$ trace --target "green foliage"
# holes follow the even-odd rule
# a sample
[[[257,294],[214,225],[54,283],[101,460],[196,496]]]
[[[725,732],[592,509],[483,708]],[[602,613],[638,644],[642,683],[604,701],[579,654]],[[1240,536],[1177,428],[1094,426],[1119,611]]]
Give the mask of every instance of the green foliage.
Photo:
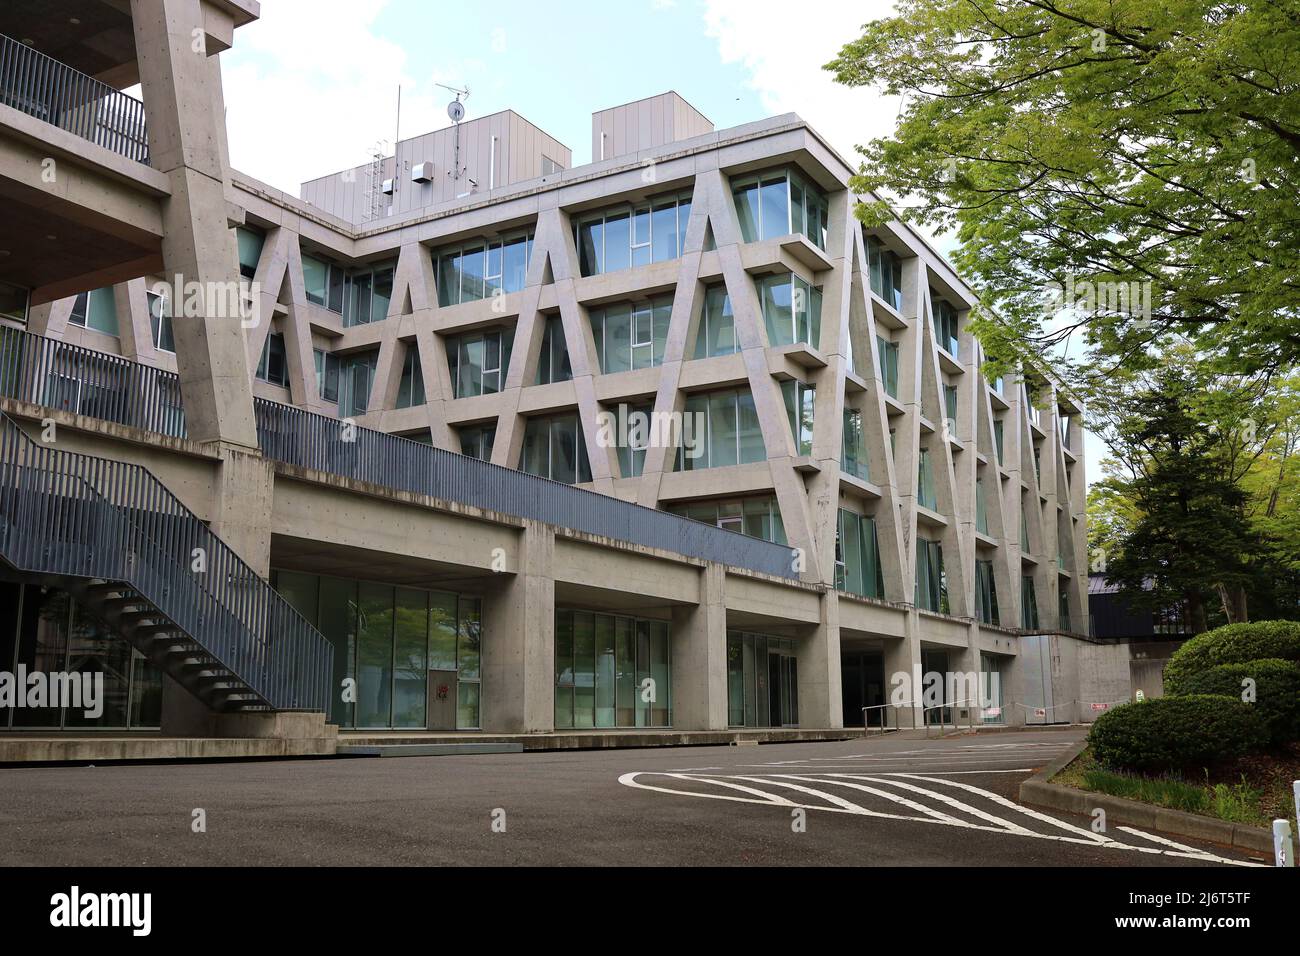
[[[1034,356],[1057,364],[1055,348],[1082,327],[1088,341],[1107,361],[1079,361],[1077,377],[1105,378],[1118,366],[1154,365],[1168,335],[1191,336],[1199,353],[1243,369],[1292,368],[1300,356],[1300,141],[1300,18],[1293,3],[1224,3],[1208,0],[1073,0],[1069,3],[996,3],[992,0],[898,0],[895,16],[873,22],[827,66],[842,84],[873,87],[904,98],[895,136],[859,147],[865,160],[855,190],[897,200],[898,213],[876,201],[858,210],[869,225],[904,218],[959,233],[958,265],[972,278],[990,314],[976,326],[990,352],[1005,361]],[[1151,285],[1150,311],[1086,302],[1067,320],[1044,329],[1046,294],[1082,281]]]
[[[1217,666],[1265,660],[1300,661],[1300,622],[1284,621],[1264,621],[1227,625],[1199,635],[1184,643],[1171,657],[1164,670],[1165,693],[1177,694],[1190,692],[1191,680]]]
[[[1254,706],[1258,708],[1269,729],[1272,742],[1278,744],[1300,739],[1300,662],[1265,658],[1242,663],[1222,664],[1185,676],[1179,684],[1185,693],[1236,696],[1244,699],[1247,679],[1254,681]]]
[[[1210,803],[1207,789],[1168,776],[1154,777],[1131,776],[1098,769],[1091,769],[1082,773],[1082,782],[1085,788],[1091,791],[1143,802],[1181,811],[1196,813],[1205,811]]]
[[[1103,714],[1092,726],[1088,739],[1098,762],[1108,769],[1163,773],[1193,772],[1219,762],[1263,749],[1269,742],[1267,728],[1258,710],[1234,697],[1207,695],[1192,695],[1161,698],[1138,704],[1129,704]]]

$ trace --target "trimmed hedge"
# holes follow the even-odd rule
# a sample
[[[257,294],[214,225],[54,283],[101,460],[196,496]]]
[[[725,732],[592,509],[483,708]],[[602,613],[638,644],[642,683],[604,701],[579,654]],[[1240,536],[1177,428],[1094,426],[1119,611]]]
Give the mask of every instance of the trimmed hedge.
[[[1209,765],[1265,748],[1270,741],[1267,726],[1257,707],[1244,703],[1237,697],[1213,695],[1192,695],[1154,699],[1141,703],[1124,705],[1101,715],[1093,725],[1088,738],[1096,759],[1108,769],[1146,772],[1198,772]]]
[[[1266,658],[1242,663],[1219,665],[1186,677],[1183,683],[1189,693],[1242,697],[1244,679],[1251,678],[1256,682],[1254,704],[1268,726],[1272,742],[1279,743],[1300,739],[1300,662]]]
[[[1223,626],[1194,637],[1179,648],[1166,665],[1164,672],[1164,688],[1166,696],[1192,693],[1191,678],[1219,665],[1238,664],[1264,659],[1278,659],[1288,661],[1300,661],[1300,622],[1284,621],[1264,621]],[[1239,689],[1231,695],[1239,696]]]

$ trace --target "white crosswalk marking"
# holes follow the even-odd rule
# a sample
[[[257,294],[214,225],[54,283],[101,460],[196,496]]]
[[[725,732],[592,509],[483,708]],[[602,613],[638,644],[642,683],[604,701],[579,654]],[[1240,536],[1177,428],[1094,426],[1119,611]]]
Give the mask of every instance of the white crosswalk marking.
[[[628,772],[618,777],[622,786],[670,795],[845,814],[852,816],[921,823],[994,833],[1013,838],[1037,839],[1147,855],[1158,855],[1239,866],[1259,866],[1263,864],[1223,857],[1129,827],[1117,827],[1115,831],[1143,842],[1131,843],[1068,822],[1018,804],[997,793],[941,775],[942,771],[923,773],[875,771],[851,773],[857,766],[838,764],[835,772],[817,771],[798,765],[802,761],[785,761],[770,766],[793,772],[756,771],[732,773],[677,771]],[[998,772],[953,770],[950,775]],[[891,809],[873,809],[869,804],[872,799]],[[855,799],[840,795],[849,790]],[[792,799],[790,793],[802,795]]]

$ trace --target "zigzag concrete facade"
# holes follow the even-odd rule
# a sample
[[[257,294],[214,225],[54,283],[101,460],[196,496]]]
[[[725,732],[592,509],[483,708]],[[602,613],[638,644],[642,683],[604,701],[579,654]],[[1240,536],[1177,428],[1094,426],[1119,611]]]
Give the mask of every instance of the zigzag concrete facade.
[[[1080,406],[1046,372],[986,380],[982,347],[967,329],[976,298],[952,267],[907,225],[866,230],[854,216],[853,169],[809,125],[793,114],[719,131],[674,93],[595,114],[592,149],[604,159],[568,170],[568,152],[513,113],[484,133],[487,147],[450,165],[429,136],[402,143],[369,180],[366,166],[340,173],[338,190],[320,180],[303,189],[346,219],[229,169],[222,129],[197,130],[208,150],[181,149],[163,201],[155,263],[106,287],[103,269],[53,282],[24,281],[0,260],[0,279],[33,290],[23,317],[7,324],[61,342],[178,374],[185,405],[186,439],[105,429],[80,410],[6,401],[6,411],[34,422],[51,416],[77,434],[72,446],[146,465],[262,576],[315,576],[458,594],[463,618],[472,605],[482,667],[471,677],[460,659],[453,695],[473,685],[472,717],[442,727],[540,733],[566,727],[667,727],[718,731],[732,725],[834,728],[867,720],[1024,722],[1085,717],[1070,662],[1086,628],[1085,486]],[[254,420],[254,399],[287,405],[508,468],[551,470],[566,425],[536,425],[571,415],[578,441],[570,477],[596,493],[758,534],[790,550],[787,575],[769,575],[421,498],[267,462]],[[256,322],[168,317],[173,345],[148,294],[158,281],[244,279],[257,298]],[[677,447],[619,448],[602,439],[604,417],[623,406],[662,415],[709,415],[704,467],[681,459]],[[367,679],[363,636],[333,643],[355,661],[334,676],[388,682],[380,697],[329,717],[345,727],[433,727],[435,677],[422,678],[424,725],[397,700],[415,693],[391,668]],[[168,131],[197,121],[186,111],[185,94],[220,103],[219,57],[188,63],[197,87],[151,85],[141,48],[152,169],[171,167]],[[998,671],[1003,690],[996,701],[941,697],[942,708],[886,707],[895,673]],[[526,271],[449,296],[446,277],[479,282],[467,259],[448,260],[447,250],[482,248],[490,263],[493,241],[529,236]],[[661,643],[672,705],[643,708],[628,698],[623,678],[625,624],[635,686],[654,673]],[[483,386],[485,365],[476,358],[468,389],[457,380],[460,343],[501,332],[499,384]],[[199,0],[138,0],[132,4],[139,48],[143,17],[159,12],[179,22],[226,7]],[[321,281],[363,290],[384,312],[360,323]],[[7,107],[0,113],[0,140],[51,134]],[[632,342],[611,338],[609,314],[630,315]],[[97,306],[114,313],[116,329],[88,319]],[[316,577],[311,605],[323,614],[326,586]],[[31,172],[0,166],[16,182]],[[373,295],[375,267],[386,294]]]

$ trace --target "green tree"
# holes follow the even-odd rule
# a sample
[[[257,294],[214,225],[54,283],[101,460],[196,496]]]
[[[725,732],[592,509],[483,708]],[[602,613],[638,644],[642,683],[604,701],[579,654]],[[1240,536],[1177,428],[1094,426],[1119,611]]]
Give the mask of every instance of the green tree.
[[[878,87],[905,99],[895,135],[860,148],[865,160],[854,189],[895,199],[898,212],[878,200],[858,208],[860,217],[873,226],[900,216],[939,229],[956,228],[961,245],[955,257],[989,309],[975,325],[990,352],[1009,362],[1036,354],[1057,363],[1060,344],[1080,332],[1095,352],[1070,370],[1076,382],[1109,375],[1119,363],[1131,368],[1158,365],[1158,344],[1170,333],[1193,338],[1200,353],[1244,370],[1291,369],[1300,355],[1300,9],[1294,0],[1026,0],[899,0],[896,16],[869,23],[828,67],[844,85]],[[1143,289],[1150,289],[1150,310],[1143,307]]]
[[[1169,352],[1158,371],[1117,376],[1095,403],[1091,423],[1113,455],[1104,463],[1105,479],[1094,485],[1089,497],[1090,540],[1108,577],[1121,585],[1134,606],[1185,606],[1194,630],[1204,630],[1211,621],[1245,622],[1252,609],[1269,617],[1297,617],[1299,539],[1293,525],[1296,503],[1285,492],[1297,478],[1294,458],[1296,382],[1274,382],[1269,377],[1213,374],[1187,349]]]

